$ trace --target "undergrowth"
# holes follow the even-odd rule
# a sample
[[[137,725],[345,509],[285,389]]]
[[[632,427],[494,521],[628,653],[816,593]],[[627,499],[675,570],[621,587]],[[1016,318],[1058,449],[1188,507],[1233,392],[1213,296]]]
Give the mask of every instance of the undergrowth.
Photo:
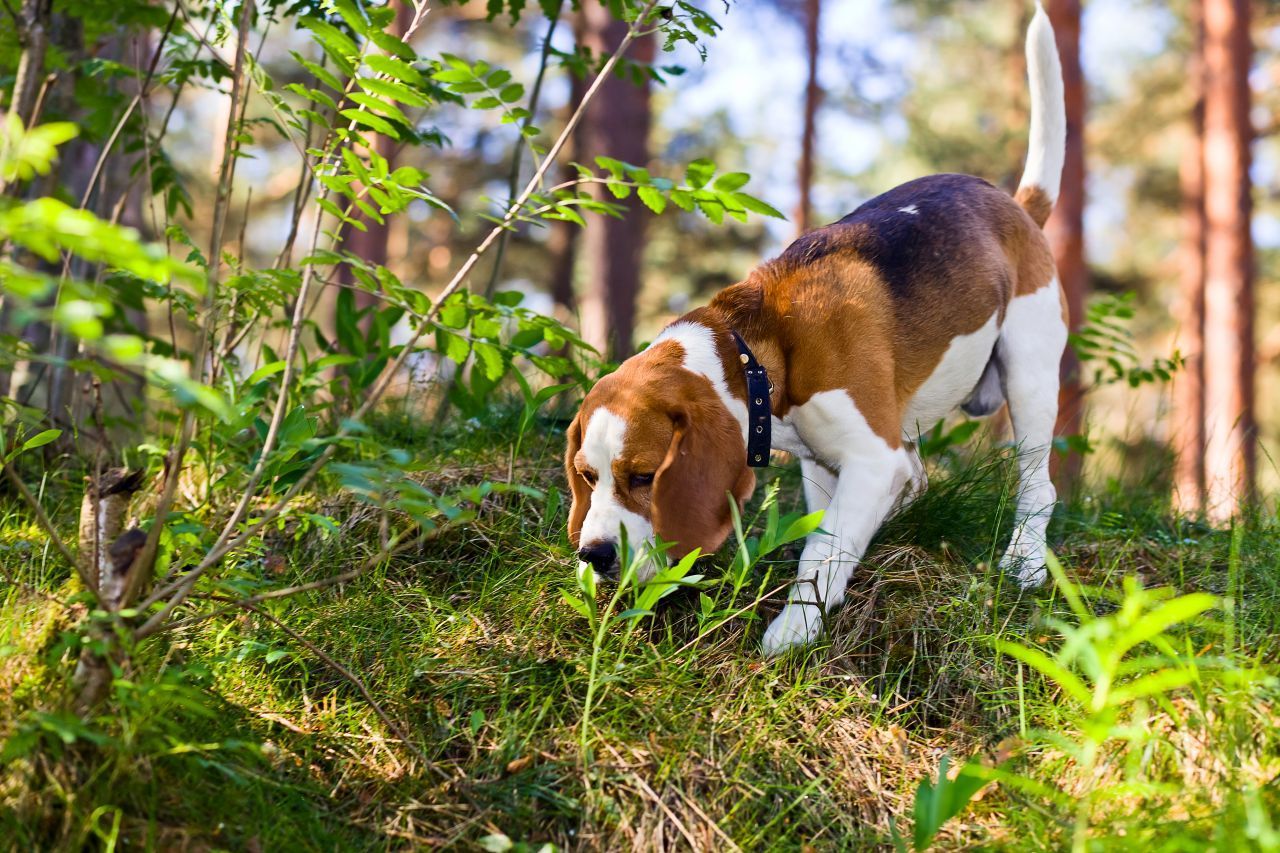
[[[1280,528],[1262,511],[1225,531],[1173,516],[1159,496],[1161,484],[1101,483],[1061,510],[1051,532],[1064,571],[1059,585],[1026,594],[991,566],[1009,536],[1011,473],[1007,451],[989,443],[934,458],[929,492],[885,527],[818,645],[776,662],[760,658],[761,626],[780,608],[799,542],[763,548],[771,489],[784,520],[803,510],[797,465],[772,468],[743,519],[746,560],[732,546],[686,570],[702,576],[638,603],[630,590],[599,590],[594,618],[565,601],[582,593],[564,531],[563,420],[540,419],[521,431],[521,410],[505,410],[440,430],[403,415],[379,423],[389,442],[413,446],[451,486],[508,479],[542,492],[496,492],[483,499],[475,518],[345,584],[262,601],[174,631],[138,651],[98,716],[86,723],[51,702],[74,648],[83,595],[19,503],[0,503],[0,558],[7,576],[0,605],[1,840],[13,849],[107,847],[266,849],[380,849],[410,845],[539,848],[859,849],[906,845],[950,788],[935,780],[940,766],[976,780],[931,843],[944,847],[1049,848],[1274,849],[1277,845],[1275,638],[1280,608]],[[1204,607],[1137,648],[1133,672],[1179,668],[1183,675],[1102,725],[1059,682],[1026,661],[1065,654],[1076,634],[1100,637],[1142,590],[1148,610],[1175,594],[1207,593]],[[266,555],[237,565],[224,580],[229,597],[305,583],[347,571],[378,550],[379,513],[354,503],[325,510],[344,524],[333,532],[282,522]],[[46,501],[75,501],[73,471],[46,478]],[[1077,748],[1101,731],[1086,763]]]

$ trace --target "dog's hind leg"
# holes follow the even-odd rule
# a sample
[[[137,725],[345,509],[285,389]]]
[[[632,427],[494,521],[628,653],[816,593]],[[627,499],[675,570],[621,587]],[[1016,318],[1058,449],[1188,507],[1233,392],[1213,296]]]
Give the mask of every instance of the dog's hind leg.
[[[1057,412],[1060,359],[1067,340],[1067,329],[1063,318],[1059,284],[1056,277],[1045,286],[1029,294],[1016,296],[1011,302],[997,345],[997,356],[1002,364],[1019,468],[1019,481],[1013,537],[1001,561],[1001,569],[1012,572],[1024,587],[1037,585],[1045,580],[1046,530],[1056,502],[1056,492],[1049,476],[1049,461]]]

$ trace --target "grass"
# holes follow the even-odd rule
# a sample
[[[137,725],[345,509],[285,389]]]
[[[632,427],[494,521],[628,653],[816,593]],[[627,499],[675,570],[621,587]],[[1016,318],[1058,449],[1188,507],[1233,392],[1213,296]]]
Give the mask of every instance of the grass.
[[[781,605],[782,593],[750,606],[794,572],[794,547],[763,558],[736,600],[725,590],[705,589],[718,609],[745,611],[703,638],[699,590],[681,590],[663,600],[655,615],[608,628],[595,649],[589,624],[560,598],[575,582],[564,526],[561,426],[540,421],[510,460],[517,413],[501,413],[490,422],[439,432],[398,420],[383,431],[431,462],[435,477],[465,484],[511,476],[548,492],[545,501],[513,493],[491,497],[476,520],[346,585],[270,603],[268,611],[357,675],[413,743],[401,744],[352,684],[260,615],[233,612],[140,649],[136,667],[119,681],[105,715],[83,727],[54,705],[66,672],[66,630],[84,611],[69,595],[69,579],[17,503],[0,503],[0,560],[13,582],[0,588],[0,733],[11,745],[0,779],[0,847],[29,848],[367,849],[555,844],[563,848],[856,849],[893,846],[895,831],[909,838],[916,787],[950,754],[957,765],[974,754],[1031,781],[989,787],[937,836],[941,847],[1063,847],[1071,842],[1075,812],[1034,791],[1047,785],[1072,797],[1100,789],[1087,838],[1098,848],[1263,849],[1280,843],[1275,833],[1280,763],[1272,682],[1280,604],[1280,526],[1262,512],[1246,520],[1232,559],[1232,534],[1172,516],[1156,479],[1105,482],[1061,512],[1052,531],[1062,560],[1079,584],[1116,591],[1124,578],[1224,597],[1229,603],[1172,637],[1194,656],[1251,679],[1205,679],[1140,707],[1141,737],[1129,730],[1107,741],[1088,779],[1069,748],[1084,719],[1054,682],[995,649],[1000,640],[1053,649],[1055,621],[1075,618],[1058,591],[1024,594],[990,566],[1008,537],[1010,470],[1002,450],[939,462],[927,495],[885,527],[820,644],[778,662],[760,659],[761,626]],[[234,567],[225,590],[306,582],[347,570],[375,548],[376,517],[335,498],[339,535],[280,536],[269,554]],[[784,510],[801,508],[797,470],[776,470]],[[589,727],[581,724],[593,650],[599,664]],[[715,580],[733,559],[729,546],[699,572]],[[1105,595],[1090,595],[1088,605],[1099,617],[1117,611]],[[52,492],[49,499],[75,506],[77,495]]]

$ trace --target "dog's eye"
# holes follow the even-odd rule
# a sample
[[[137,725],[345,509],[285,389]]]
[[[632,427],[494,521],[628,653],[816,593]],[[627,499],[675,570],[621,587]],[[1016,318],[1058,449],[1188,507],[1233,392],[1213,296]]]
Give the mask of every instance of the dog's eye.
[[[632,489],[644,488],[652,485],[654,478],[654,474],[632,474],[629,479],[629,484]]]
[[[589,487],[595,487],[597,480],[597,476],[594,472],[587,470],[580,470],[579,473]]]

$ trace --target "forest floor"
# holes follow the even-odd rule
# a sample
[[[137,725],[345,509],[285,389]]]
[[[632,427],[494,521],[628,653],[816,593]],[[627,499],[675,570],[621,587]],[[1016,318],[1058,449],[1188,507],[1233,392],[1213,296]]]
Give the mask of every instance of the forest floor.
[[[1262,514],[1246,523],[1233,557],[1232,534],[1173,516],[1154,478],[1129,474],[1062,508],[1051,533],[1067,573],[1083,585],[1114,592],[1128,575],[1145,585],[1226,596],[1166,650],[1225,661],[1249,678],[1205,680],[1151,699],[1140,720],[1105,743],[1087,774],[1073,750],[1086,717],[1065,691],[996,647],[1000,640],[1053,649],[1059,623],[1079,621],[1059,590],[1024,593],[990,566],[1010,534],[1008,451],[934,459],[930,491],[882,531],[820,644],[777,661],[761,659],[758,641],[794,566],[794,546],[760,560],[738,593],[713,583],[729,570],[734,542],[700,571],[708,586],[674,592],[649,617],[635,616],[596,631],[561,595],[575,590],[574,562],[564,534],[563,423],[539,422],[512,463],[513,414],[442,431],[401,426],[391,438],[433,460],[430,486],[510,479],[544,491],[545,499],[511,492],[488,499],[478,518],[352,582],[262,604],[266,615],[235,611],[167,635],[118,681],[104,716],[84,724],[52,703],[70,656],[66,630],[80,605],[66,601],[70,579],[17,502],[0,507],[0,721],[0,846],[266,850],[446,847],[537,850],[545,841],[566,849],[867,849],[910,839],[918,784],[937,773],[942,758],[1005,761],[1027,782],[991,785],[937,836],[941,847],[1058,848],[1069,846],[1078,814],[1063,798],[1093,796],[1086,835],[1103,847],[1242,849],[1280,844],[1275,657],[1280,606],[1280,526]],[[340,501],[325,510],[343,523],[336,535],[314,528],[241,565],[208,594],[237,594],[317,580],[348,570],[377,547],[376,515]],[[796,465],[772,469],[783,513],[801,508]],[[1108,596],[1088,594],[1088,608],[1102,616],[1117,612]],[[50,484],[48,498],[78,504],[79,496]]]

